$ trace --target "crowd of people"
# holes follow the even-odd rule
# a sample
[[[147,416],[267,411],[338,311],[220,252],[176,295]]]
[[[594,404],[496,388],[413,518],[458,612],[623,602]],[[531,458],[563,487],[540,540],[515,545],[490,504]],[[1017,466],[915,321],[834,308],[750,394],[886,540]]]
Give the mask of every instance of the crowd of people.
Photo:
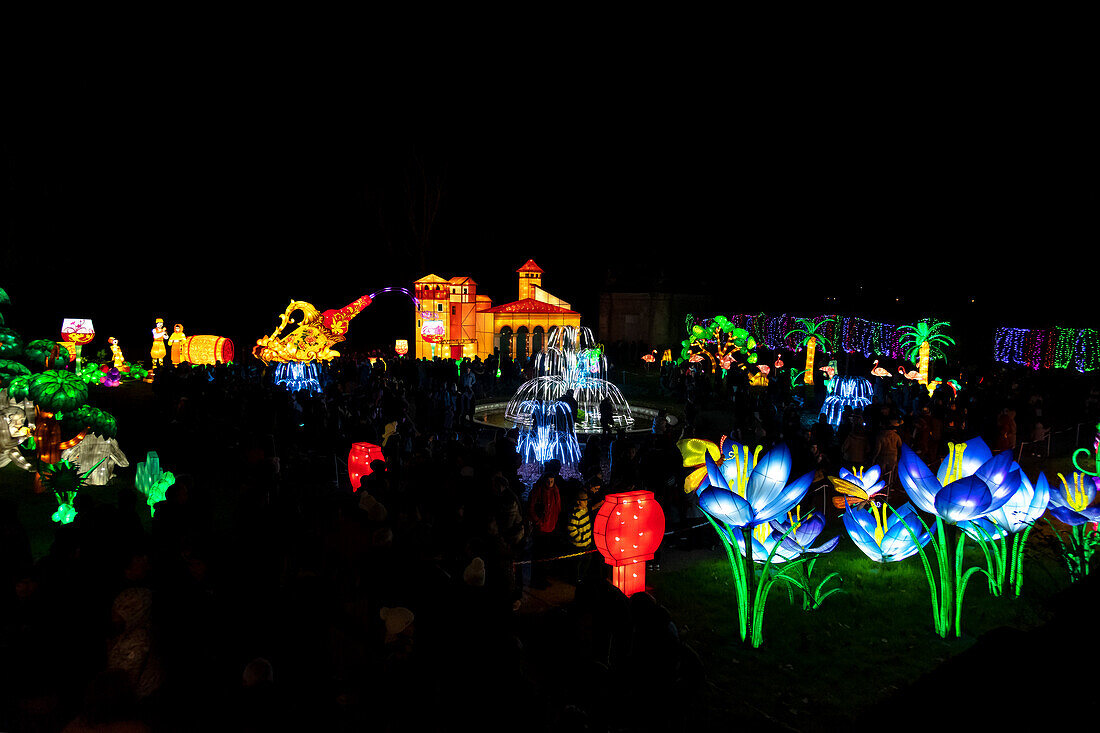
[[[604,495],[638,488],[655,492],[673,530],[694,542],[698,511],[684,490],[679,438],[730,436],[747,445],[790,445],[796,474],[814,469],[820,491],[839,465],[895,465],[902,441],[932,464],[945,453],[947,441],[975,434],[992,436],[998,448],[1015,448],[1018,433],[1050,428],[1041,392],[1002,378],[957,394],[891,386],[868,409],[848,411],[838,427],[814,418],[814,398],[783,385],[751,390],[734,369],[723,379],[697,368],[661,367],[660,397],[678,408],[660,412],[647,431],[589,436],[576,468],[548,462],[530,487],[523,483],[515,433],[474,421],[476,402],[515,388],[526,375],[516,362],[348,358],[330,364],[318,391],[288,392],[258,365],[158,369],[148,400],[116,401],[121,441],[154,451],[177,478],[150,522],[142,520],[139,497],[121,473],[111,502],[92,489],[80,492],[75,522],[58,527],[48,553],[37,559],[12,505],[0,505],[2,598],[0,728],[20,730],[456,730],[461,728],[543,730],[685,729],[706,675],[696,652],[681,639],[671,613],[647,592],[627,598],[614,588],[593,544],[592,521]],[[343,467],[352,442],[380,445],[384,456],[354,492]],[[524,613],[525,598],[553,582],[576,586],[572,602],[543,613]],[[640,684],[648,691],[644,708],[620,705]]]

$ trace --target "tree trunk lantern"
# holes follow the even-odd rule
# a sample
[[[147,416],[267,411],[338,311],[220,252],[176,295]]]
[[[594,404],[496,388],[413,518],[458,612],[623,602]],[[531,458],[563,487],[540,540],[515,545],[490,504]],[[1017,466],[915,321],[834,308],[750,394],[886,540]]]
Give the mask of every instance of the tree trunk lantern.
[[[362,479],[369,475],[373,472],[369,464],[375,460],[385,460],[380,446],[365,442],[353,443],[348,459],[348,469],[353,491],[359,491]]]
[[[606,562],[613,566],[613,584],[628,597],[645,589],[645,563],[653,557],[662,540],[665,526],[665,520],[663,510],[650,491],[639,490],[630,492],[606,495],[598,513],[593,526],[595,543]]]

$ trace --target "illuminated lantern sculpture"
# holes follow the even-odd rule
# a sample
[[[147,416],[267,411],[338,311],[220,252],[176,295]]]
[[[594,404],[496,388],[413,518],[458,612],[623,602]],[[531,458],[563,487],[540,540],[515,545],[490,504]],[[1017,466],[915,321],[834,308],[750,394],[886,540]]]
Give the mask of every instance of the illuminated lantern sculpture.
[[[950,326],[950,322],[931,322],[925,321],[912,326],[905,326],[898,329],[899,335],[899,345],[908,350],[909,359],[918,365],[917,382],[925,385],[929,383],[929,364],[934,359],[943,359],[944,355],[940,347],[956,344],[950,336],[939,332],[943,329]]]
[[[665,519],[663,510],[650,491],[639,490],[606,496],[595,519],[593,530],[595,543],[606,562],[613,566],[613,584],[628,597],[645,589],[645,562],[653,558],[661,542],[665,527]]]
[[[374,472],[369,464],[376,460],[385,460],[381,446],[365,442],[353,443],[348,458],[348,471],[353,491],[359,491],[362,479]]]
[[[399,339],[395,341],[395,353],[402,356],[408,354],[409,349],[409,345],[407,339]]]
[[[814,360],[818,341],[822,343],[826,351],[832,351],[832,346],[823,334],[826,325],[836,320],[832,317],[826,317],[818,322],[807,318],[799,318],[795,320],[800,327],[787,333],[784,339],[788,339],[794,336],[798,338],[801,345],[805,346],[807,351],[806,362],[806,368],[804,374],[804,384],[813,385]]]
[[[180,356],[180,348],[187,337],[183,330],[182,324],[176,323],[172,332],[167,339],[173,364],[178,365],[182,360]]]
[[[209,335],[200,335],[185,338],[179,348],[180,361],[195,364],[213,365],[219,363],[231,363],[234,357],[234,347],[232,341],[226,338]]]
[[[62,337],[62,344],[71,355],[70,361],[81,358],[81,347],[91,342],[94,337],[95,333],[91,319],[82,319],[64,318],[61,331]]]

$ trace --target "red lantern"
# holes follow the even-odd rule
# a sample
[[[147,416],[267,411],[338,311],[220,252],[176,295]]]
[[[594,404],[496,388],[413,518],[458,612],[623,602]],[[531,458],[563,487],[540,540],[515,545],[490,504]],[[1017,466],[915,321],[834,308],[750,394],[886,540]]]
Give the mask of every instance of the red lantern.
[[[595,544],[607,563],[613,566],[613,584],[628,597],[645,589],[645,561],[652,559],[663,538],[665,523],[663,510],[650,491],[639,490],[606,496],[595,519],[593,528]]]
[[[369,464],[375,460],[385,460],[380,446],[365,442],[353,443],[348,459],[348,469],[353,491],[358,491],[361,485],[362,478],[370,475],[373,471]]]

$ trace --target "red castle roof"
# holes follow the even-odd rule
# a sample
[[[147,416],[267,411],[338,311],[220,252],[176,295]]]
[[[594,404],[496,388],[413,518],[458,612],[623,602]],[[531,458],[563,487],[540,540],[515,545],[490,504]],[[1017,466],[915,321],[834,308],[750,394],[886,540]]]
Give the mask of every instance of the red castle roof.
[[[524,313],[547,314],[563,314],[580,315],[573,311],[559,306],[529,298],[504,304],[481,311],[487,313]]]
[[[542,273],[543,271],[534,261],[533,259],[529,259],[515,272],[535,272]]]

